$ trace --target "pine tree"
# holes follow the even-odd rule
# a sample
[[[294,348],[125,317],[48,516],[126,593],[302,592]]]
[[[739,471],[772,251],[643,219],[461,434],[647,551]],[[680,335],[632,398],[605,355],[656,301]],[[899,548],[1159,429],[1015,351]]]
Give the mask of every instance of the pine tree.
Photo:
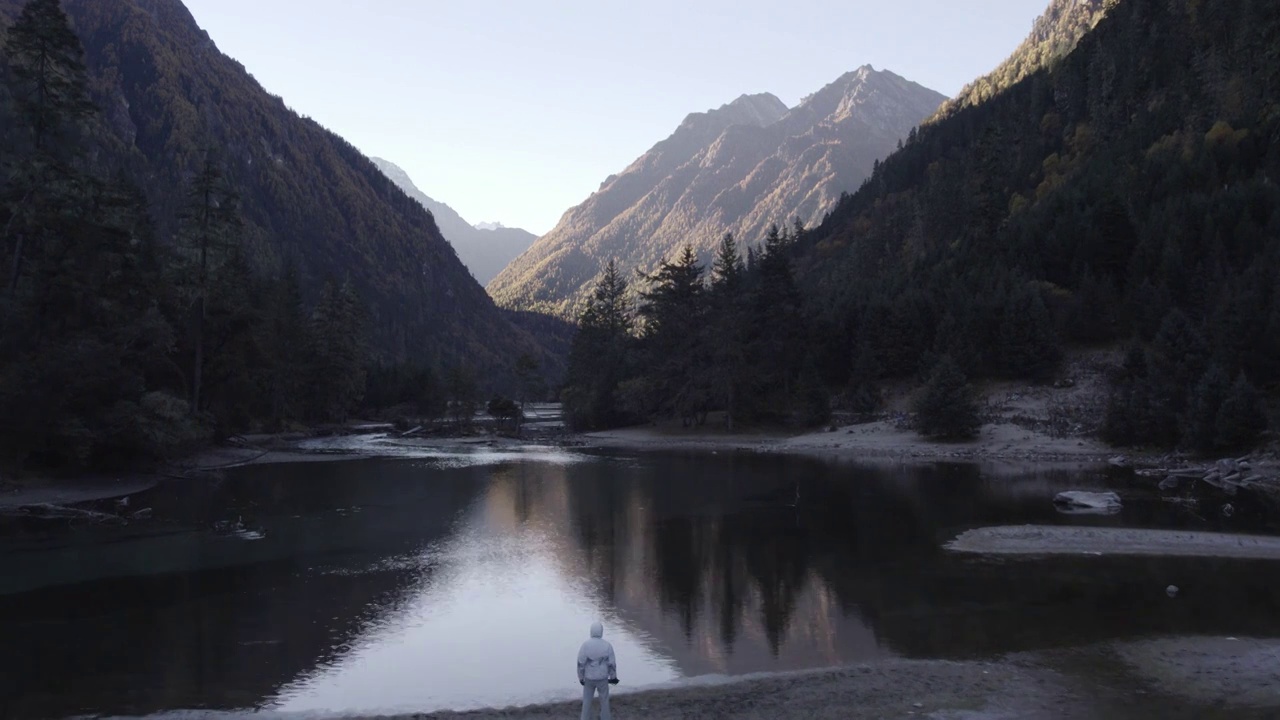
[[[9,207],[9,219],[4,226],[4,241],[13,243],[7,294],[15,296],[33,244],[42,242],[52,230],[47,221],[62,212],[79,196],[86,178],[66,161],[82,149],[82,145],[69,135],[96,111],[88,97],[82,46],[57,0],[30,0],[11,29],[4,50],[9,69],[10,88],[31,141],[31,148],[18,148],[11,167],[6,168],[5,198]]]
[[[761,409],[772,408],[774,413],[790,405],[807,338],[807,322],[803,312],[801,296],[794,279],[791,261],[791,239],[775,225],[770,228],[759,258],[751,298],[748,341],[748,364],[754,371],[752,395]]]
[[[738,413],[739,398],[747,378],[748,364],[745,325],[746,319],[744,274],[745,270],[741,254],[732,233],[726,233],[719,245],[712,269],[711,284],[709,290],[709,332],[706,337],[711,347],[709,359],[712,369],[714,399],[726,410],[726,428],[733,433]]]
[[[831,417],[830,399],[826,386],[817,370],[816,366],[811,357],[805,359],[797,378],[796,398],[793,403],[796,417],[802,426],[813,427],[827,422]]]
[[[1241,451],[1251,449],[1257,444],[1262,433],[1267,430],[1268,424],[1263,400],[1261,394],[1242,372],[1232,385],[1219,409],[1216,421],[1215,446],[1222,451]]]
[[[286,265],[285,273],[273,286],[269,295],[265,322],[261,325],[265,336],[260,340],[266,351],[266,367],[263,379],[264,389],[268,401],[267,418],[271,428],[281,429],[287,420],[298,420],[304,417],[306,410],[304,398],[307,391],[303,370],[307,363],[307,349],[313,346],[299,278],[296,267],[291,263]]]
[[[1209,368],[1190,394],[1188,405],[1181,417],[1182,438],[1184,443],[1203,455],[1209,455],[1218,448],[1217,436],[1220,411],[1231,387],[1230,378],[1222,366],[1215,364]]]
[[[703,277],[704,271],[691,247],[685,247],[675,261],[663,261],[655,273],[644,277],[649,286],[643,292],[639,315],[643,323],[640,340],[644,385],[652,395],[647,404],[660,412],[681,418],[687,425],[706,412],[710,399],[710,347],[705,341],[704,327],[708,308]]]
[[[849,382],[844,394],[848,409],[858,413],[871,413],[879,409],[882,401],[878,383],[881,373],[876,364],[874,350],[863,344],[857,344],[851,354],[852,362]]]
[[[944,356],[939,361],[915,405],[917,432],[926,437],[951,441],[971,439],[976,436],[982,424],[977,404],[964,375],[949,357]]]
[[[312,316],[310,334],[312,343],[309,391],[312,398],[312,417],[326,421],[345,422],[349,413],[357,408],[366,388],[367,349],[365,335],[365,309],[349,280],[340,284],[331,279],[326,284]]]
[[[808,229],[798,215],[793,221],[791,236],[791,241],[794,243],[798,243],[806,233]]]
[[[629,357],[634,319],[627,293],[629,288],[611,259],[579,319],[579,326],[572,342],[563,397],[564,415],[571,426],[583,428],[600,428],[621,422],[625,417],[618,404],[619,385],[630,377]]]
[[[1146,354],[1141,345],[1135,342],[1127,349],[1125,357],[1108,399],[1101,431],[1103,439],[1115,446],[1131,446],[1146,441],[1150,436],[1152,429],[1147,417],[1151,410],[1148,387]]]
[[[88,81],[83,59],[83,48],[58,0],[30,0],[9,32],[5,52],[15,84],[14,95],[31,131],[33,144],[37,152],[47,152],[56,138],[76,122],[92,115],[96,109],[88,98]]]
[[[202,408],[202,387],[206,361],[205,352],[205,325],[209,311],[210,283],[215,272],[225,260],[235,254],[240,243],[238,235],[242,225],[238,210],[238,195],[226,180],[213,152],[205,151],[203,165],[188,189],[187,206],[182,215],[181,241],[188,256],[184,284],[191,299],[190,329],[192,346],[192,361],[190,402],[192,413],[198,413]]]
[[[1146,386],[1150,393],[1150,408],[1147,417],[1151,424],[1145,429],[1153,443],[1168,446],[1175,444],[1178,438],[1177,419],[1186,409],[1190,393],[1206,371],[1209,357],[1208,348],[1199,330],[1184,313],[1176,309],[1166,316],[1148,349],[1146,366],[1148,371]]]
[[[712,283],[714,288],[721,288],[731,291],[735,291],[740,287],[744,270],[743,260],[735,238],[731,232],[725,234],[718,246],[712,269]]]
[[[220,437],[245,430],[253,419],[269,412],[270,406],[259,390],[268,372],[262,327],[268,321],[266,294],[242,250],[234,249],[209,277],[207,314],[200,326],[205,350],[202,376],[202,403],[215,422]]]
[[[1038,293],[1026,288],[1020,288],[1013,292],[1006,302],[999,330],[997,354],[1001,374],[1008,378],[1024,378],[1043,380],[1051,373],[1060,356],[1053,321]]]

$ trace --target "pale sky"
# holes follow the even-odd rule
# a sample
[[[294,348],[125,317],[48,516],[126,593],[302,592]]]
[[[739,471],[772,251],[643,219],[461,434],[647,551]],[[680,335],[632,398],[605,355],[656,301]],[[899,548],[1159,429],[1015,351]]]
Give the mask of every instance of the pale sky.
[[[270,93],[282,96],[289,107],[338,133],[367,154],[381,156],[403,167],[426,194],[455,208],[468,222],[495,221],[541,234],[551,229],[562,215],[678,126],[687,113],[718,107],[744,93],[771,92],[790,105],[864,63],[889,70],[948,95],[997,66],[1027,34],[1048,0],[317,0],[183,0],[222,51],[240,61]]]

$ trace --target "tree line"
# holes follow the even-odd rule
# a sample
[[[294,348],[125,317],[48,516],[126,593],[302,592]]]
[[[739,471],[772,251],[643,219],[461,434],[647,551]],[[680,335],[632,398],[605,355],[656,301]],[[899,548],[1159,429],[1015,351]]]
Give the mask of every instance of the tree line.
[[[793,229],[773,227],[760,245],[743,251],[731,233],[724,236],[711,263],[705,265],[690,247],[630,283],[610,261],[582,314],[571,349],[563,401],[567,420],[575,427],[600,428],[652,417],[678,418],[686,425],[703,425],[712,411],[724,411],[724,421],[730,429],[744,422],[799,422],[808,426],[826,421],[830,411],[826,390],[816,372],[808,337],[811,329],[793,273],[789,250],[805,228],[797,221]]]
[[[705,264],[690,247],[629,282],[609,261],[579,320],[562,397],[567,421],[578,429],[596,429],[660,418],[679,419],[685,427],[703,425],[712,412],[719,412],[728,431],[746,424],[787,424],[808,428],[827,422],[835,408],[870,414],[882,407],[881,383],[895,362],[905,362],[914,345],[904,346],[906,328],[866,337],[854,362],[856,375],[842,387],[835,387],[822,372],[822,323],[805,301],[805,294],[797,282],[793,258],[797,244],[808,232],[798,220],[783,230],[775,224],[761,242],[743,250],[732,234],[726,234],[710,262]],[[979,416],[968,381],[949,354],[937,353],[932,361],[935,371],[919,402],[922,434],[961,439],[976,430]],[[1016,332],[1012,324],[989,350],[994,358],[1020,353],[1043,363],[1019,368],[1019,373],[1043,374],[1060,352],[1050,331]]]

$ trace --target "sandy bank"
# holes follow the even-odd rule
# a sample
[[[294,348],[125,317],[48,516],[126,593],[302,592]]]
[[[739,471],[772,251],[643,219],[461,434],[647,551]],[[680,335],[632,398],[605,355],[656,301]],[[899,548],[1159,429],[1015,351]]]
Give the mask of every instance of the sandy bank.
[[[1280,560],[1280,537],[1187,531],[1069,526],[1005,526],[981,528],[965,532],[945,546],[948,550],[967,553],[1006,555],[1082,554],[1097,555],[1146,555]]]
[[[909,430],[899,429],[888,421],[795,435],[737,434],[688,431],[662,426],[650,426],[584,434],[579,436],[583,444],[592,447],[638,450],[671,449],[702,450],[731,450],[900,460],[951,461],[1062,462],[1092,465],[1104,463],[1117,453],[1093,438],[1056,438],[1011,424],[994,424],[985,426],[976,440],[966,443],[943,443],[930,441]]]
[[[1162,693],[1231,708],[1240,707],[1280,708],[1280,641],[1240,638],[1170,638],[1129,643],[1116,648],[1115,653],[1128,667],[1130,672]]]
[[[1021,654],[993,662],[899,660],[827,671],[744,677],[722,682],[696,682],[680,688],[618,693],[613,699],[614,716],[621,719],[740,718],[747,720],[786,720],[886,718],[931,718],[935,720],[1078,720],[1104,718],[1183,720],[1210,718],[1274,718],[1280,707],[1280,641],[1240,640],[1217,638],[1178,638],[1119,643],[1076,649]],[[496,718],[552,719],[577,717],[579,702],[514,708],[401,716],[401,720],[488,720]]]
[[[1089,718],[1088,712],[1059,712],[1056,708],[1074,705],[1075,693],[1063,684],[1054,672],[1039,668],[1023,668],[1007,663],[961,663],[938,661],[896,661],[884,664],[821,672],[749,677],[721,683],[698,683],[677,689],[618,693],[611,702],[614,717],[653,720],[673,718],[741,718],[745,720],[800,720],[927,717],[939,719],[1028,720],[1055,718]],[[492,718],[577,718],[580,702],[529,707],[409,716],[419,720],[488,720]]]

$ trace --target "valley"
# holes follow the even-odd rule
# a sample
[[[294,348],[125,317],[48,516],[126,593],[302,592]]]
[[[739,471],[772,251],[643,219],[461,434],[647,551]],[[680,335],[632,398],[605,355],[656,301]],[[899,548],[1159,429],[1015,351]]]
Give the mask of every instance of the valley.
[[[0,0],[0,637],[0,716],[22,720],[88,717],[185,718],[560,717],[578,712],[573,657],[596,620],[617,649],[618,717],[934,717],[948,720],[1275,717],[1280,478],[1280,5],[1248,0],[1007,0],[979,12],[931,0],[884,7],[811,0],[779,5],[539,8],[383,0],[360,8],[200,0]]]

